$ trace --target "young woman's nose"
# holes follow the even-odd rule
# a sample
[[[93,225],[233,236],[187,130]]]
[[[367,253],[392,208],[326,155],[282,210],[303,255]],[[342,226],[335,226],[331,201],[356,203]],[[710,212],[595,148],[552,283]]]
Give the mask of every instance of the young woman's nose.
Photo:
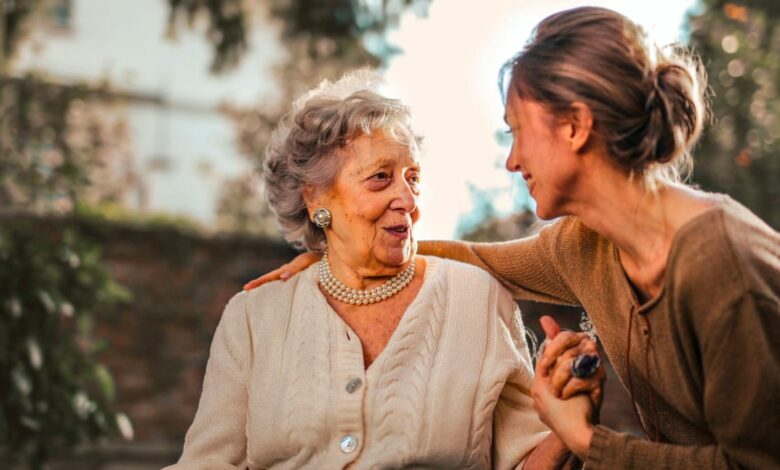
[[[510,150],[510,152],[508,156],[505,164],[506,168],[509,172],[520,172],[521,170],[519,160],[516,156],[516,152],[514,150]]]

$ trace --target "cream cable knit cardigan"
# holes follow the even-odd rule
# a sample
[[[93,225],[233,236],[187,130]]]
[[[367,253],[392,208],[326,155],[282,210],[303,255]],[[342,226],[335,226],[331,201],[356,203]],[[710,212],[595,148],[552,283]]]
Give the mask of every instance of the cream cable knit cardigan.
[[[520,316],[510,294],[486,272],[458,262],[428,257],[424,283],[381,355],[364,371],[360,340],[328,304],[317,286],[316,264],[286,282],[273,282],[252,291],[235,295],[227,306],[214,337],[198,410],[186,437],[181,461],[168,469],[351,468],[516,468],[548,433],[534,411],[529,393],[533,376]]]

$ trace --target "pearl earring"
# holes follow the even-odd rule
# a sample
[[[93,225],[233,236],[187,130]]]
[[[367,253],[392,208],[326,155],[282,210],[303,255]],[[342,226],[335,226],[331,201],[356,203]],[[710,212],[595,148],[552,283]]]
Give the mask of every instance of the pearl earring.
[[[322,229],[326,228],[330,225],[332,220],[332,216],[329,210],[325,208],[316,208],[313,213],[313,223],[318,227]]]

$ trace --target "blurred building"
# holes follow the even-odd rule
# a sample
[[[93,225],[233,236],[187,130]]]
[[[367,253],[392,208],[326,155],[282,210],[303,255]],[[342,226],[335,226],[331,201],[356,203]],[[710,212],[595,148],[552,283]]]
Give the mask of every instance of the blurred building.
[[[214,49],[203,32],[206,24],[180,25],[175,36],[169,31],[167,1],[161,0],[53,0],[45,15],[39,18],[20,48],[11,69],[12,75],[21,76],[32,73],[62,85],[76,84],[105,85],[122,97],[118,111],[128,126],[132,145],[132,166],[137,178],[124,203],[128,208],[145,212],[160,212],[184,214],[208,226],[214,221],[217,194],[221,181],[249,170],[249,164],[237,153],[235,130],[229,119],[219,110],[221,105],[247,107],[273,101],[274,86],[270,70],[283,56],[275,30],[268,23],[253,27],[249,39],[250,51],[237,69],[218,75],[209,72]],[[262,18],[252,18],[262,23]]]

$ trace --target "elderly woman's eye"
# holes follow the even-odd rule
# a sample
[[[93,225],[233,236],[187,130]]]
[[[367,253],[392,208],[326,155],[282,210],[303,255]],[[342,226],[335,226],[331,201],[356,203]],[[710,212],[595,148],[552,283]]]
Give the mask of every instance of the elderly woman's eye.
[[[417,173],[411,173],[407,178],[410,183],[416,185],[420,183],[420,175]]]
[[[379,172],[373,175],[372,174],[372,179],[378,180],[381,181],[387,180],[391,177],[390,176],[387,172]]]

